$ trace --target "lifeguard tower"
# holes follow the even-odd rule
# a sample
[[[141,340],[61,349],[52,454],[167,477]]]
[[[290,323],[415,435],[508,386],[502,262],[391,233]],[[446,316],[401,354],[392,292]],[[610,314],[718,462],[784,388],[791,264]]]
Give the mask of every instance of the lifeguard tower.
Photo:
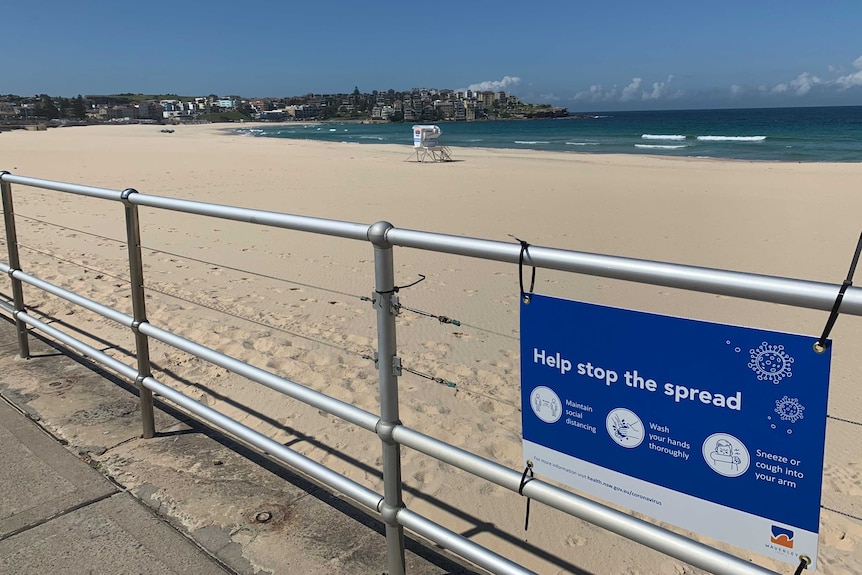
[[[417,162],[439,162],[452,161],[448,148],[440,143],[439,138],[443,131],[436,125],[413,125],[413,139],[414,151],[405,161],[411,160],[415,158]]]

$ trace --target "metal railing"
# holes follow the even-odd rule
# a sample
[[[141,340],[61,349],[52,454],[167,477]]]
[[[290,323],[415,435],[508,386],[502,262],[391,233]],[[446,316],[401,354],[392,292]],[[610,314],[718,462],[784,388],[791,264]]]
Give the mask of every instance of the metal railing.
[[[0,307],[15,319],[21,357],[29,356],[27,325],[38,330],[126,378],[139,386],[144,439],[154,437],[153,392],[352,499],[380,516],[386,527],[388,575],[405,574],[404,527],[494,573],[523,575],[532,571],[406,508],[402,498],[400,446],[406,446],[467,472],[715,574],[775,575],[763,567],[534,478],[522,485],[522,473],[404,426],[399,419],[398,378],[402,369],[397,355],[395,319],[398,306],[394,280],[393,247],[399,246],[517,264],[522,256],[519,244],[397,228],[385,221],[369,225],[140,194],[132,189],[119,191],[38,179],[0,172],[0,180],[9,264],[0,262],[0,270],[11,278],[13,305],[0,301]],[[151,324],[146,317],[138,205],[369,242],[373,245],[375,285],[372,300],[377,319],[380,416],[253,366]],[[377,434],[381,440],[384,493],[380,494],[308,458],[160,382],[151,374],[148,343],[151,337]],[[121,202],[125,212],[133,310],[132,317],[24,272],[20,264],[12,198],[12,184],[32,187]],[[839,285],[533,246],[523,255],[525,265],[823,310],[832,309]],[[27,313],[22,284],[28,284],[102,316],[134,331],[137,370],[45,323]],[[862,288],[848,288],[840,307],[843,314],[862,315]]]

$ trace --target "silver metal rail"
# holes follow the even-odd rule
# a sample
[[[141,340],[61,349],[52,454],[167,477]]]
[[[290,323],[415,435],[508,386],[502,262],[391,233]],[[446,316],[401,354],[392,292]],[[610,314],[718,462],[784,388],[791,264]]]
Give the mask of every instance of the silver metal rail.
[[[833,307],[840,286],[826,283],[693,266],[535,246],[530,246],[524,255],[524,263],[531,266],[700,292],[828,311]],[[388,230],[386,238],[392,245],[518,264],[521,249],[519,244],[396,228]],[[840,309],[842,314],[862,315],[862,288],[851,288],[847,290]]]
[[[173,389],[150,376],[143,380],[143,385],[148,389],[169,400],[218,428],[227,432],[285,464],[323,483],[330,488],[345,494],[370,510],[383,513],[384,497],[354,481],[349,479],[189,397]],[[535,573],[483,547],[440,525],[402,507],[395,511],[394,520],[443,547],[454,551],[478,565],[501,575],[536,575]],[[31,316],[24,311],[19,314],[21,320],[88,358],[131,380],[136,380],[137,374],[135,369]],[[0,301],[0,308],[10,314],[14,312],[14,307]]]
[[[18,176],[0,171],[9,262],[0,266],[13,282],[14,305],[0,302],[0,308],[13,316],[19,326],[29,325],[138,384],[142,394],[142,412],[147,419],[144,393],[155,392],[192,413],[379,513],[386,526],[388,575],[405,575],[403,526],[493,572],[503,574],[527,574],[526,569],[405,508],[401,494],[401,444],[516,492],[521,485],[521,473],[401,425],[399,420],[398,383],[401,368],[396,345],[393,257],[393,247],[398,246],[511,263],[519,262],[520,244],[397,228],[386,222],[369,225],[140,194],[134,190],[118,191]],[[150,324],[145,314],[137,205],[371,242],[375,256],[375,291],[372,299],[378,323],[378,357],[381,413],[380,417],[255,367]],[[384,492],[382,496],[358,484],[168,387],[149,374],[149,363],[140,359],[150,337],[238,374],[246,378],[374,432],[380,437],[383,453]],[[19,266],[10,183],[122,202],[125,207],[134,311],[134,318],[23,272]],[[834,303],[840,285],[549,248],[530,245],[523,262],[532,266],[828,311]],[[703,544],[559,488],[535,478],[524,485],[522,494],[715,574],[769,575],[773,572]],[[138,366],[137,370],[30,316],[24,308],[21,285],[25,283],[99,314],[135,331]],[[862,316],[862,288],[848,288],[841,306],[841,313]],[[26,328],[19,330],[20,353],[26,357]]]

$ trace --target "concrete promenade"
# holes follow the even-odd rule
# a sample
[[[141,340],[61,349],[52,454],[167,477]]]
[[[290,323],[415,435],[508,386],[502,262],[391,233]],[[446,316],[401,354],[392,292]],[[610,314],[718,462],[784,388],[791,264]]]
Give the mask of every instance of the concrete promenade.
[[[7,574],[244,574],[379,574],[385,571],[385,545],[382,524],[304,478],[283,469],[225,437],[206,428],[164,404],[157,404],[155,439],[141,440],[136,389],[36,336],[30,336],[31,358],[19,359],[14,326],[4,314],[0,317],[0,573]],[[475,574],[455,560],[408,539],[408,574]]]

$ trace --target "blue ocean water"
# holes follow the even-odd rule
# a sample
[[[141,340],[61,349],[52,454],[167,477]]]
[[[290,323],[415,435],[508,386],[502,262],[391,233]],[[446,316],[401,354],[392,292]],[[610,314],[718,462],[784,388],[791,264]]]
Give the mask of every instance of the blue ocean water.
[[[830,107],[621,112],[598,113],[563,119],[510,121],[446,122],[438,123],[443,132],[440,142],[452,148],[465,147],[523,149],[565,152],[631,154],[794,162],[862,162],[862,106]],[[412,145],[411,123],[390,124],[328,123],[314,125],[276,124],[259,129],[239,128],[239,132],[252,136],[319,140],[341,142]]]

